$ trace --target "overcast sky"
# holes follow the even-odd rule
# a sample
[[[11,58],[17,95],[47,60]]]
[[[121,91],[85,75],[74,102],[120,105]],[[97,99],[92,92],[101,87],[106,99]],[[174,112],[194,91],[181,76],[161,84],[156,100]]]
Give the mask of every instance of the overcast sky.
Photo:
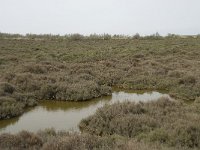
[[[41,34],[48,33],[56,34],[79,33],[83,34],[98,33],[123,34],[133,35],[131,34],[139,33],[143,35],[151,34],[158,32],[163,35],[168,33],[183,34],[200,34],[200,0],[0,0],[0,32],[15,33],[22,33],[20,34],[31,33]]]

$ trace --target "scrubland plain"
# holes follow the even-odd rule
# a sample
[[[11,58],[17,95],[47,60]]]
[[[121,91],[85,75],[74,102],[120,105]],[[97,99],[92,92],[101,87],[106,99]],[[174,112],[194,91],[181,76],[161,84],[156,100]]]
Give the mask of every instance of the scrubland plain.
[[[42,131],[38,133],[31,133],[24,131],[16,135],[6,134],[0,135],[0,147],[4,149],[72,149],[131,149],[135,146],[135,149],[174,149],[200,149],[200,111],[199,107],[200,91],[200,36],[183,38],[178,36],[169,36],[165,37],[155,36],[144,37],[136,36],[130,38],[112,37],[108,35],[101,37],[95,36],[85,37],[77,34],[65,37],[55,36],[44,36],[29,35],[25,36],[13,35],[1,35],[0,37],[0,119],[6,119],[17,116],[23,113],[26,108],[35,106],[42,100],[83,101],[102,96],[110,95],[112,87],[140,90],[163,90],[170,94],[176,101],[170,101],[169,99],[163,98],[156,102],[133,104],[135,103],[119,103],[107,106],[100,109],[92,116],[83,120],[79,125],[84,134],[62,132],[56,133],[54,130]],[[191,104],[185,104],[188,102],[194,102]]]

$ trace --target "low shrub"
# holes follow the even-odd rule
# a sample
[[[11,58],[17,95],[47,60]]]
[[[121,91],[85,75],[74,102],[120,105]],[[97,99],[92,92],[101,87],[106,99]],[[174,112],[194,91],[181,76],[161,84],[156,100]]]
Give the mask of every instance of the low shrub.
[[[162,98],[159,100],[154,102],[134,104],[129,102],[110,105],[105,106],[101,108],[93,115],[87,118],[82,120],[79,125],[82,132],[98,135],[112,135],[117,134],[126,137],[137,139],[141,141],[147,141],[153,143],[163,144],[170,147],[195,148],[200,148],[200,129],[199,122],[200,118],[198,109],[197,105],[193,105],[197,107],[189,106],[185,105],[179,102],[172,101],[167,98]]]
[[[6,119],[17,116],[23,113],[24,105],[23,103],[17,102],[14,98],[8,97],[0,97],[0,119]]]
[[[122,137],[115,135],[117,136],[103,136],[103,137],[87,134],[72,133],[66,132],[55,132],[55,130],[53,134],[50,134],[45,131],[41,131],[38,133],[32,133],[24,131],[21,132],[15,135],[9,134],[1,134],[0,137],[0,149],[10,149],[14,150],[18,149],[23,150],[27,149],[42,150],[68,150],[74,149],[72,150],[86,149],[90,150],[91,149],[102,150],[106,149],[107,150],[113,150],[111,149],[119,150],[123,149],[124,150],[150,150],[148,149],[155,150],[190,150],[190,148],[182,147],[177,147],[175,148],[171,147],[167,147],[161,144],[155,143],[153,146],[151,143],[147,142],[140,141],[140,142],[134,139],[129,139]],[[44,136],[46,140],[44,140]],[[51,132],[53,131],[52,129]]]
[[[26,131],[23,131],[21,132],[16,135],[4,134],[0,135],[0,148],[3,149],[19,149],[23,150],[30,149],[40,149],[42,145],[43,144],[41,139],[36,135],[32,133],[30,133]]]
[[[27,72],[37,74],[42,74],[47,73],[48,70],[46,70],[48,69],[44,67],[46,66],[38,65],[32,64],[34,65],[29,65],[25,66],[24,71]]]
[[[179,84],[192,85],[194,85],[195,84],[197,80],[195,76],[193,75],[186,75],[179,80]]]

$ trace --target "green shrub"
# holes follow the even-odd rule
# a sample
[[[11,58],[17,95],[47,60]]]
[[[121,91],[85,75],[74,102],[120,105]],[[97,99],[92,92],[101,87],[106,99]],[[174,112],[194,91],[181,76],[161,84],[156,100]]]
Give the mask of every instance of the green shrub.
[[[76,41],[84,39],[84,36],[80,34],[77,33],[75,34],[70,35],[70,39]]]

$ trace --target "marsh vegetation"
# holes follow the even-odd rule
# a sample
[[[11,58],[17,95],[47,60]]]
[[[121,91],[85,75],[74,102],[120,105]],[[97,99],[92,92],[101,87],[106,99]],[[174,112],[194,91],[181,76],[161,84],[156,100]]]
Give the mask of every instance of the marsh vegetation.
[[[176,102],[164,98],[156,102],[144,103],[119,103],[107,106],[100,109],[93,115],[81,121],[80,126],[84,134],[49,131],[42,131],[38,133],[31,133],[24,131],[16,135],[6,134],[0,135],[0,148],[37,149],[59,149],[65,149],[69,148],[74,149],[115,149],[130,149],[135,146],[138,149],[180,149],[199,149],[200,145],[199,98],[200,100],[200,72],[199,68],[200,64],[200,40],[199,36],[189,36],[185,38],[173,35],[165,37],[161,37],[157,35],[146,37],[135,36],[133,37],[125,37],[104,35],[99,37],[96,35],[85,37],[78,34],[62,37],[45,35],[41,36],[35,35],[29,35],[25,36],[2,34],[0,36],[0,119],[6,119],[21,115],[26,109],[37,105],[43,100],[84,101],[99,97],[112,95],[112,87],[137,90],[163,90],[170,94],[176,101]],[[196,101],[189,105],[184,104],[188,101]]]
[[[156,92],[149,92],[133,93],[138,91],[127,90],[121,91],[114,90],[111,96],[102,97],[82,102],[73,102],[45,100],[41,101],[36,107],[26,110],[23,114],[18,117],[13,118],[9,119],[0,120],[0,133],[10,133],[14,134],[24,130],[32,132],[36,132],[39,130],[43,130],[47,128],[53,128],[57,131],[61,130],[70,131],[74,131],[78,132],[79,131],[78,125],[82,119],[94,114],[98,108],[100,108],[106,104],[109,105],[118,102],[123,102],[127,101],[134,102],[146,102],[156,100],[162,97],[167,97],[168,99],[169,95]]]

